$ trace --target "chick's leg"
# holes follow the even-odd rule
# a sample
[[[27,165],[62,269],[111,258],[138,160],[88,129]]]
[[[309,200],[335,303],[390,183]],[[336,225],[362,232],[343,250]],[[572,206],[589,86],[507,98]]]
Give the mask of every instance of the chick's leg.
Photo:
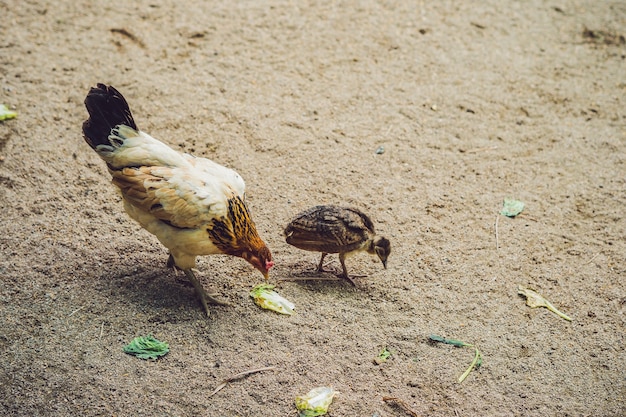
[[[323,263],[324,259],[327,254],[328,253],[322,253],[321,257],[317,270],[319,272],[324,272],[323,267]]]
[[[200,298],[207,315],[208,317],[210,314],[208,304],[223,305],[230,305],[227,303],[219,300],[208,294],[191,269],[188,269],[183,271],[193,285]]]
[[[353,286],[356,286],[355,282],[350,277],[348,274],[347,269],[345,263],[346,254],[345,253],[341,253],[340,252],[339,257],[343,272],[340,276],[341,277],[348,280]]]

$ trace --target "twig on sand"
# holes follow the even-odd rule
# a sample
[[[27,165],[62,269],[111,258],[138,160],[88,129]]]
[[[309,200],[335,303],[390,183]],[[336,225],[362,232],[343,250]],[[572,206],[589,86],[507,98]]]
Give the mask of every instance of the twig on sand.
[[[500,214],[496,215],[495,226],[495,232],[496,250],[500,249],[499,248],[499,236],[498,227]]]
[[[269,367],[259,368],[242,372],[228,378],[222,381],[216,388],[208,397],[210,397],[214,395],[221,390],[230,382],[232,382],[252,374],[269,370],[273,370],[276,368],[272,366]]]
[[[592,258],[588,260],[585,264],[586,265],[592,262],[595,258],[601,254],[601,252],[599,252],[595,254]]]
[[[87,308],[87,304],[85,305],[84,305],[71,312],[68,316],[68,318],[72,316],[79,311],[85,308],[86,306]]]
[[[104,323],[104,322],[102,322],[99,336],[99,339],[100,341],[103,335]]]
[[[285,282],[306,281],[341,281],[341,278],[337,277],[325,277],[321,276],[313,277],[314,276],[309,277],[303,276],[305,277],[293,277],[283,278],[277,279],[277,282]]]
[[[487,151],[494,150],[498,149],[498,146],[487,146],[489,147],[485,147],[475,148],[463,151],[462,152],[470,154],[473,153],[477,153]]]
[[[410,407],[402,400],[396,397],[383,397],[382,400],[387,403],[387,402],[391,402],[396,404],[405,411],[405,412],[413,417],[420,417],[417,413],[410,409]]]

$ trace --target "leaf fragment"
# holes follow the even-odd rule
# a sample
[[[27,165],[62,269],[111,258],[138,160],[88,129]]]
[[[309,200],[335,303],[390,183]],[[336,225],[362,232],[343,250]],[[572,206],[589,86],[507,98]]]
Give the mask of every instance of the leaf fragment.
[[[482,356],[480,352],[477,348],[474,347],[475,351],[475,355],[473,360],[470,365],[463,374],[459,377],[458,382],[461,383],[463,382],[474,368],[479,368],[482,364]]]
[[[124,353],[133,355],[141,359],[156,359],[159,357],[163,356],[169,352],[169,346],[166,342],[162,342],[156,339],[151,335],[146,336],[135,337],[130,343],[123,348]]]
[[[332,387],[318,387],[313,389],[303,396],[297,396],[295,400],[296,407],[299,412],[299,417],[314,417],[326,414],[331,403],[334,397],[337,393]]]
[[[385,362],[388,358],[392,356],[393,352],[387,349],[389,348],[386,347],[381,350],[379,354],[373,361],[376,365],[379,365]]]
[[[440,336],[434,335],[430,335],[429,338],[430,340],[447,344],[453,345],[457,347],[474,346],[472,345],[467,343],[459,340],[452,339],[448,339]]]
[[[510,198],[505,198],[503,203],[503,207],[499,214],[501,214],[511,218],[517,216],[523,211],[525,204],[521,201]]]
[[[0,121],[16,118],[17,116],[17,112],[10,110],[6,105],[2,104],[0,104]]]
[[[470,347],[474,348],[475,353],[474,358],[470,365],[463,374],[459,377],[458,382],[460,383],[464,381],[473,369],[478,369],[482,364],[482,355],[478,349],[472,344],[467,343],[459,340],[454,339],[450,339],[435,335],[430,335],[429,339],[433,341],[452,345],[458,347]]]
[[[283,297],[273,290],[275,286],[270,284],[259,284],[253,288],[250,294],[254,301],[259,307],[277,312],[281,314],[290,315],[294,314],[295,305],[291,302]]]
[[[551,303],[537,292],[519,285],[518,288],[518,294],[526,297],[526,303],[529,307],[533,308],[544,307],[566,320],[571,321],[573,320],[570,317],[560,311]]]

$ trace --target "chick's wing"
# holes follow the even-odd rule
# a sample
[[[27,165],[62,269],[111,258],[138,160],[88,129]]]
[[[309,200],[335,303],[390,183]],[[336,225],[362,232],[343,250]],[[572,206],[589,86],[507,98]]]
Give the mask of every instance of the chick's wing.
[[[323,212],[309,212],[293,220],[287,227],[285,231],[286,238],[288,243],[301,249],[332,253],[351,249],[355,245],[359,245],[364,239],[363,232],[355,220],[343,215],[338,215],[327,211]]]

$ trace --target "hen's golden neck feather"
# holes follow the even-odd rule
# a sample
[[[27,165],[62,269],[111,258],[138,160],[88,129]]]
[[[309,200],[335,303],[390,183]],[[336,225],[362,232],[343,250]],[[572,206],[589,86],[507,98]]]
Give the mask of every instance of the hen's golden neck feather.
[[[227,216],[212,219],[208,231],[211,240],[223,253],[239,256],[242,251],[252,249],[264,244],[260,239],[246,206],[240,196],[234,196],[228,200],[228,211]]]

